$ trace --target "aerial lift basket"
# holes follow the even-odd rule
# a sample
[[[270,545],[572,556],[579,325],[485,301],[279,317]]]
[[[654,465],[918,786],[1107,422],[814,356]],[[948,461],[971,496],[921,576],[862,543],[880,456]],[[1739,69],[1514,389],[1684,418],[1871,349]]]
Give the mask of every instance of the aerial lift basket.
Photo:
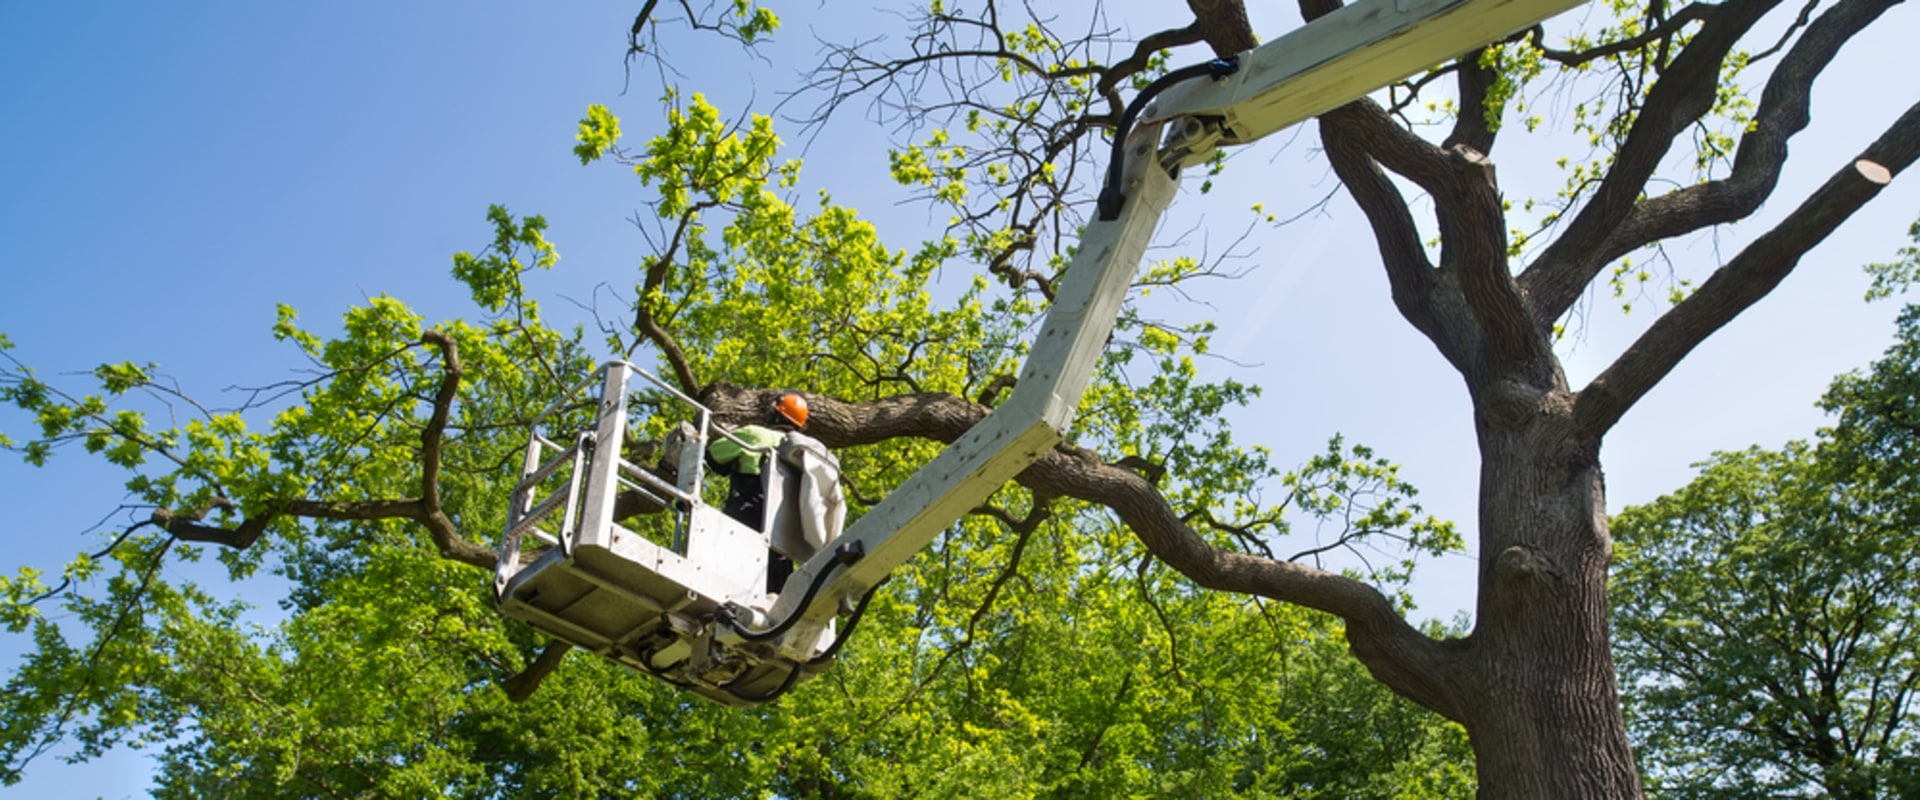
[[[703,454],[712,435],[728,436],[713,427],[709,408],[624,360],[609,363],[543,410],[533,423],[520,480],[514,487],[495,572],[494,591],[501,611],[557,638],[732,706],[751,704],[789,684],[802,665],[766,646],[736,641],[716,643],[715,616],[725,608],[730,616],[760,619],[775,598],[764,591],[769,537],[733,520],[703,498]],[[624,458],[629,430],[642,427],[653,431],[678,427],[682,441],[677,459],[652,469]],[[767,468],[769,520],[781,517],[786,474],[779,468]],[[637,403],[628,383],[640,377],[645,401]],[[648,405],[654,407],[651,416],[631,416]],[[615,517],[635,509],[653,513]],[[599,383],[597,402],[588,388]]]

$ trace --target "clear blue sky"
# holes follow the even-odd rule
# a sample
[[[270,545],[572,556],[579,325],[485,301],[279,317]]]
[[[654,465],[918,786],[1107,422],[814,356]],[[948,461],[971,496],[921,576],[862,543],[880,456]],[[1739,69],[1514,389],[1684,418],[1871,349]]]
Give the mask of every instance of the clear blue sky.
[[[656,80],[644,74],[622,98],[624,33],[639,3],[398,3],[292,4],[227,2],[194,4],[13,4],[0,15],[0,231],[8,245],[0,323],[21,358],[49,374],[122,359],[157,362],[197,393],[282,379],[299,361],[268,336],[276,302],[292,303],[317,327],[370,294],[393,293],[433,319],[471,313],[447,275],[451,253],[485,245],[487,204],[547,216],[563,262],[535,288],[553,310],[603,284],[629,290],[646,244],[626,221],[643,198],[632,178],[613,166],[582,168],[570,152],[572,129],[588,103],[606,103],[622,116],[630,140],[657,129]],[[1257,235],[1248,278],[1197,293],[1223,328],[1218,349],[1267,390],[1266,401],[1241,427],[1292,463],[1341,430],[1401,461],[1431,509],[1472,527],[1475,460],[1464,392],[1431,348],[1394,315],[1359,213],[1341,196],[1322,217]],[[1916,181],[1908,176],[1815,253],[1776,294],[1700,350],[1621,425],[1606,448],[1611,506],[1645,500],[1679,485],[1708,452],[1806,436],[1821,420],[1811,405],[1833,373],[1864,365],[1890,341],[1892,305],[1862,305],[1859,264],[1889,257],[1920,207]],[[1904,44],[1891,33],[1920,29],[1915,8],[1896,8],[1822,80],[1814,128],[1795,142],[1800,161],[1763,217],[1780,215],[1908,104]],[[71,453],[43,472],[0,461],[0,504],[12,511],[0,571],[28,565],[54,570],[91,541],[80,534],[118,502],[118,478]],[[1213,195],[1185,194],[1169,232],[1202,222],[1237,233],[1253,200],[1283,212],[1305,207],[1331,189],[1331,177],[1305,140],[1241,155]],[[852,117],[807,154],[809,181],[881,219],[883,236],[904,248],[926,233],[927,211],[898,202],[884,178],[886,135]],[[749,99],[771,105],[797,61],[770,70],[730,47],[675,53],[685,89],[706,91],[730,112]],[[123,752],[87,768],[42,761],[9,797],[140,796],[146,784],[146,761]],[[1651,315],[1624,318],[1603,299],[1593,304],[1588,337],[1571,347],[1570,378],[1589,378]],[[1440,615],[1471,605],[1471,559],[1457,556],[1431,568],[1416,592],[1424,610]],[[831,17],[809,4],[785,10],[784,53],[811,54],[814,35],[843,37],[852,25],[888,23],[887,16]],[[1494,155],[1510,193],[1552,190],[1551,149],[1507,140]],[[1698,268],[1734,251],[1745,233],[1678,244],[1675,255]],[[1255,26],[1270,38],[1298,23],[1288,9],[1256,9]],[[1114,20],[1143,35],[1156,25],[1114,10]],[[14,658],[20,643],[0,640],[0,665]],[[19,416],[0,415],[0,429],[21,433]]]

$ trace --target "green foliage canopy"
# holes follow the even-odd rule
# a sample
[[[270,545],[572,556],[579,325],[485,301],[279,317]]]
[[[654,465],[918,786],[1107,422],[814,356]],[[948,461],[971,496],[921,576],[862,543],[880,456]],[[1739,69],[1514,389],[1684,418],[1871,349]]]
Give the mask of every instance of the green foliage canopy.
[[[1812,442],[1793,442],[1777,452],[1758,448],[1714,455],[1691,484],[1652,503],[1624,510],[1615,520],[1618,559],[1612,577],[1619,662],[1631,725],[1639,740],[1643,768],[1658,796],[1680,798],[1790,797],[1895,798],[1920,792],[1920,537],[1920,492],[1916,492],[1916,389],[1920,389],[1920,307],[1909,306],[1900,317],[1897,341],[1868,373],[1839,376],[1820,404],[1838,419]]]
[[[0,397],[34,422],[9,448],[40,465],[75,445],[127,470],[130,513],[56,581],[28,569],[0,579],[0,622],[34,644],[0,701],[0,778],[12,782],[37,755],[76,742],[82,760],[124,743],[160,750],[159,798],[455,795],[468,797],[1073,796],[1427,797],[1469,793],[1473,780],[1463,732],[1389,694],[1344,654],[1340,625],[1315,612],[1197,589],[1162,567],[1105,510],[1010,487],[895,574],[837,667],[776,704],[748,711],[718,709],[609,663],[576,654],[522,704],[500,688],[538,659],[543,637],[493,613],[483,566],[531,415],[594,368],[585,331],[553,328],[522,279],[559,261],[544,220],[493,207],[489,247],[453,257],[453,275],[473,296],[475,318],[428,323],[401,300],[380,295],[345,313],[337,335],[310,330],[285,306],[273,331],[311,365],[309,376],[248,395],[235,409],[207,409],[169,387],[155,365],[104,364],[91,394],[46,381],[7,351]],[[848,402],[906,392],[978,396],[1016,364],[1038,309],[1031,299],[977,282],[944,300],[929,288],[931,274],[957,247],[939,239],[910,252],[885,247],[871,224],[825,195],[804,212],[791,196],[800,165],[776,160],[779,143],[766,117],[731,126],[702,96],[672,97],[664,129],[637,152],[622,151],[611,111],[589,109],[575,154],[623,162],[655,196],[650,208],[668,233],[635,289],[635,326],[602,325],[606,348],[655,357],[663,373],[760,386],[793,386]],[[1391,590],[1407,578],[1409,553],[1458,547],[1458,533],[1423,514],[1388,460],[1341,441],[1292,473],[1272,469],[1269,453],[1236,445],[1220,413],[1258,394],[1253,386],[1202,381],[1192,361],[1205,337],[1166,335],[1141,322],[1138,344],[1109,354],[1074,440],[1167,466],[1163,488],[1180,508],[1220,516],[1218,534],[1278,541],[1293,514],[1321,515],[1337,534],[1323,550],[1382,542],[1399,555],[1371,575]],[[842,453],[855,498],[885,490],[934,453],[938,442],[907,438]],[[266,569],[289,587],[277,620],[264,623],[180,566],[214,552],[232,580]],[[648,346],[648,330],[670,330],[678,349]]]

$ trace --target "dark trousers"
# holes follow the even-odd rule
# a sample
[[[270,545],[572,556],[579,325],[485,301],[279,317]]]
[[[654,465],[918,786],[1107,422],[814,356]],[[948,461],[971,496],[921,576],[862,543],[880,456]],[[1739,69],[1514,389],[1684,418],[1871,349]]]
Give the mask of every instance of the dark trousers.
[[[733,474],[730,480],[728,497],[722,509],[724,514],[755,531],[764,533],[766,504],[765,485],[760,475]],[[779,593],[795,568],[790,559],[770,549],[767,571],[766,592]]]

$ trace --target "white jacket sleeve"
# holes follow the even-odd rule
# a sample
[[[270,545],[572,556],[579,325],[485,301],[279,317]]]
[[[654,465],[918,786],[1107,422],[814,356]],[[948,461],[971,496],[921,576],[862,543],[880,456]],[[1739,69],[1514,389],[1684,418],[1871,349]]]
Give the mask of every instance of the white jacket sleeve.
[[[807,544],[816,551],[823,549],[842,533],[846,515],[846,504],[839,482],[839,465],[837,459],[818,441],[799,433],[790,434],[785,458],[799,468],[798,507],[802,532]]]

